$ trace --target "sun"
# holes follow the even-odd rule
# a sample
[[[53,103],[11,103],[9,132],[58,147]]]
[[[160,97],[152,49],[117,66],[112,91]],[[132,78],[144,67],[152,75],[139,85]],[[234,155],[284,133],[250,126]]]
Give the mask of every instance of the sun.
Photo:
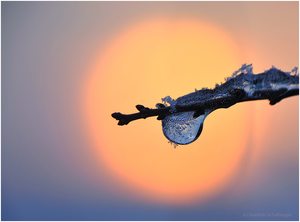
[[[213,24],[189,18],[172,18],[148,19],[128,26],[106,44],[105,49],[101,50],[94,63],[87,73],[87,81],[84,87],[83,106],[87,129],[87,133],[90,137],[93,150],[108,171],[133,193],[150,201],[165,201],[171,203],[181,203],[186,201],[201,200],[221,189],[228,183],[237,170],[245,150],[247,135],[247,111],[241,106],[230,107],[230,111],[224,109],[216,111],[207,118],[202,134],[198,140],[191,144],[174,149],[163,135],[160,122],[154,118],[145,120],[135,121],[126,126],[120,127],[110,114],[114,112],[132,113],[136,104],[142,104],[152,108],[163,97],[169,95],[175,98],[191,92],[202,87],[212,87],[222,81],[241,65],[238,48],[228,33],[221,28]]]

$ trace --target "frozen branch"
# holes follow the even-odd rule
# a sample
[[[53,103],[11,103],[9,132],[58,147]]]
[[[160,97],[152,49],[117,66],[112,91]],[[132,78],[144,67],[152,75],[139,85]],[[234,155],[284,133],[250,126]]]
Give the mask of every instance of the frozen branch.
[[[117,112],[112,114],[112,117],[118,120],[118,125],[125,125],[132,121],[146,118],[156,116],[158,120],[163,120],[163,127],[166,137],[172,141],[179,144],[186,144],[195,140],[201,133],[203,122],[207,115],[217,109],[222,108],[227,108],[237,103],[256,100],[269,100],[271,106],[288,97],[299,95],[299,81],[298,68],[294,68],[291,72],[284,72],[274,67],[260,74],[253,74],[252,69],[252,65],[243,65],[240,69],[234,72],[232,76],[226,79],[225,83],[218,85],[213,89],[209,89],[205,88],[186,95],[173,100],[168,96],[163,99],[164,104],[158,103],[155,109],[148,108],[141,105],[136,106],[138,112],[131,114],[124,114]],[[178,141],[175,137],[182,137],[182,131],[185,130],[191,133],[190,130],[194,130],[191,125],[196,119],[201,120],[201,124],[197,128],[197,135],[192,136],[190,135],[188,140]],[[170,131],[170,127],[177,128]],[[171,132],[172,135],[167,135]]]

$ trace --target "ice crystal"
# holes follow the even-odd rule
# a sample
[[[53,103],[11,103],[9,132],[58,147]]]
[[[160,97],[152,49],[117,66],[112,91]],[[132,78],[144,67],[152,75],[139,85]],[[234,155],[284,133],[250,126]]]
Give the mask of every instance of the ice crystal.
[[[248,75],[252,75],[253,73],[253,68],[252,64],[243,64],[239,69],[234,72],[233,72],[231,77],[226,78],[226,82],[227,81],[241,74]]]
[[[295,67],[291,70],[290,75],[294,76],[298,76],[299,74],[299,72],[298,67]]]
[[[175,105],[175,103],[176,103],[174,99],[173,99],[169,96],[167,96],[161,99],[164,105],[168,105],[169,104],[171,106]]]
[[[167,106],[169,104],[171,108],[170,111],[172,113],[176,112],[175,104],[176,106],[176,101],[169,96],[167,96],[161,99],[163,103],[163,104]]]

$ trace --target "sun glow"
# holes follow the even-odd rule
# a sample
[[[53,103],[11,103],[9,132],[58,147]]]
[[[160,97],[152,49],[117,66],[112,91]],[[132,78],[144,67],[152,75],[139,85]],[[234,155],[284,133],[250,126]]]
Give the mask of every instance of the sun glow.
[[[160,122],[154,118],[135,121],[126,126],[120,127],[110,114],[114,112],[132,113],[136,111],[134,107],[138,103],[152,108],[163,96],[170,95],[175,99],[194,90],[199,87],[214,87],[214,83],[219,83],[241,65],[238,49],[228,34],[216,26],[209,23],[192,19],[172,18],[159,18],[148,20],[134,24],[126,29],[110,41],[107,46],[96,59],[95,63],[88,73],[88,79],[84,89],[84,112],[88,130],[95,152],[104,163],[108,171],[117,177],[121,184],[126,184],[134,192],[146,197],[150,200],[165,201],[175,203],[196,199],[201,200],[225,186],[236,172],[245,150],[247,135],[247,111],[241,106],[234,106],[227,110],[217,110],[207,118],[202,134],[198,140],[191,144],[174,149],[163,135]]]

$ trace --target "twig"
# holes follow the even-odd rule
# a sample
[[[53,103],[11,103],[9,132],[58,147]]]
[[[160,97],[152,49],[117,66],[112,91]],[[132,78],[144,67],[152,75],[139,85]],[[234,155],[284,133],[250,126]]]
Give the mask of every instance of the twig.
[[[284,99],[292,96],[299,95],[299,80],[298,69],[294,68],[291,72],[284,72],[274,67],[260,74],[252,74],[252,65],[243,65],[238,71],[234,72],[232,77],[228,78],[225,83],[218,85],[213,89],[202,89],[178,98],[167,106],[158,102],[156,109],[147,108],[142,105],[137,105],[136,107],[139,112],[131,114],[123,114],[119,112],[112,113],[112,117],[118,120],[118,125],[126,125],[130,122],[136,120],[156,116],[158,120],[162,120],[168,115],[180,112],[195,111],[194,117],[201,115],[207,110],[213,111],[220,108],[227,108],[237,103],[256,100],[269,100],[271,105],[273,105]]]

